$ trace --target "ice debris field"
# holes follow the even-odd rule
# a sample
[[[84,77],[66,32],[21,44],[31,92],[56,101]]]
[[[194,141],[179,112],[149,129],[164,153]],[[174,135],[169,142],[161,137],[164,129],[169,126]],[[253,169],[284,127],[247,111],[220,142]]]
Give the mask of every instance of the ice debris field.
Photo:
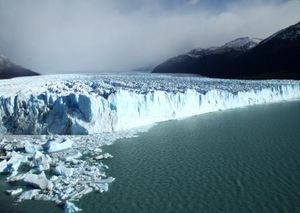
[[[179,76],[147,74],[128,74],[124,75],[112,74],[101,74],[97,75],[87,74],[76,75],[54,75],[18,78],[0,81],[0,173],[5,174],[7,183],[14,183],[7,193],[16,197],[16,201],[32,199],[53,201],[64,207],[65,212],[74,212],[82,210],[73,203],[87,193],[107,191],[109,185],[115,179],[106,175],[108,167],[102,162],[113,157],[108,153],[103,153],[101,147],[123,137],[132,137],[136,135],[137,128],[168,120],[181,118],[211,112],[253,105],[292,100],[300,98],[300,82],[288,80],[248,81],[212,79],[189,76]],[[25,190],[24,186],[29,186],[33,189]]]

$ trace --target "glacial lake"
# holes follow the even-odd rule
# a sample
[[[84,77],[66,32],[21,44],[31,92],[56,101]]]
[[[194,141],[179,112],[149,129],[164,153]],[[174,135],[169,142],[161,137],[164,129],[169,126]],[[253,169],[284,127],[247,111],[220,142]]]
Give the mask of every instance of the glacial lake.
[[[107,193],[93,193],[85,196],[75,204],[86,212],[117,213],[136,213],[147,212],[151,213],[172,212],[184,213],[209,212],[273,212],[290,212],[300,212],[300,101],[289,102],[256,106],[206,114],[185,119],[159,123],[146,132],[140,133],[139,137],[120,140],[110,146],[106,146],[102,149],[112,154],[115,158],[105,161],[110,168],[107,173],[117,179],[111,184]],[[64,211],[53,203],[37,201],[28,201],[17,205],[13,205],[13,199],[2,191],[7,188],[3,175],[0,182],[0,212],[44,212],[51,213]]]

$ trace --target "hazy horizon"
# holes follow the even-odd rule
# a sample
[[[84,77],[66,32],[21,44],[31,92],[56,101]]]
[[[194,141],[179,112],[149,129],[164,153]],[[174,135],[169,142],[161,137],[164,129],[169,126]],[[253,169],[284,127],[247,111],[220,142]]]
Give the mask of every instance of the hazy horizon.
[[[121,71],[154,66],[171,56],[176,55],[197,47],[203,48],[221,45],[236,38],[250,36],[264,39],[279,30],[300,21],[300,0],[254,0],[250,2],[245,0],[238,1],[234,0],[225,1],[207,0],[118,0],[89,0],[85,1],[75,0],[61,0],[46,1],[30,0],[24,1],[12,0],[8,1],[0,0],[0,54],[4,54],[14,62],[32,70],[45,74],[80,72],[109,71],[114,70]]]

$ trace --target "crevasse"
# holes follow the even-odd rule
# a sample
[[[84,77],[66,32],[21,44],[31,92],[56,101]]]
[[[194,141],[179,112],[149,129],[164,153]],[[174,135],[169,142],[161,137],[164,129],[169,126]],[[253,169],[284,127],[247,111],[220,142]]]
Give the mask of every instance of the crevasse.
[[[300,98],[300,84],[292,83],[294,84],[271,84],[265,87],[234,91],[212,88],[204,92],[196,88],[184,88],[180,90],[156,89],[143,90],[126,88],[118,86],[111,92],[107,93],[103,93],[80,90],[72,90],[62,93],[54,92],[51,90],[30,93],[21,91],[13,95],[4,95],[0,96],[0,129],[2,133],[25,134],[94,134],[104,132],[119,131],[163,121],[217,111],[253,105],[277,102]]]

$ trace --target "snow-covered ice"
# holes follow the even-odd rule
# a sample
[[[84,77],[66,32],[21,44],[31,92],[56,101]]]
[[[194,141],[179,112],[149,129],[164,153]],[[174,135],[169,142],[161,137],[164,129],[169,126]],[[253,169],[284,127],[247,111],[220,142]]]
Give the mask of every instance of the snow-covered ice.
[[[115,179],[106,175],[108,166],[101,162],[113,156],[108,153],[102,153],[102,145],[108,145],[119,138],[134,137],[139,131],[146,131],[149,125],[158,122],[211,112],[253,105],[298,99],[300,95],[300,82],[288,80],[250,81],[228,80],[201,78],[190,76],[130,74],[124,75],[111,74],[95,75],[81,74],[83,75],[55,75],[19,78],[0,81],[0,160],[0,173],[8,175],[7,182],[14,182],[13,186],[19,184],[18,188],[8,190],[7,193],[17,196],[18,201],[34,199],[52,201],[64,205],[65,212],[75,212],[81,210],[72,203],[90,192],[104,192],[108,191],[109,186]],[[24,165],[30,169],[26,171],[20,169]],[[33,189],[23,188],[24,184],[29,185]]]
[[[269,103],[300,98],[300,85],[298,81],[282,81],[278,80],[260,81],[246,81],[213,79],[193,77],[181,77],[166,75],[145,74],[125,75],[93,75],[84,74],[80,75],[55,75],[19,78],[0,81],[0,131],[16,134],[91,134],[124,130],[168,120],[181,118],[204,113],[252,105]]]
[[[63,150],[70,149],[72,147],[73,141],[72,141],[68,139],[64,139],[63,141],[51,140],[48,141],[45,145],[46,146],[44,146],[48,153],[58,152]]]

